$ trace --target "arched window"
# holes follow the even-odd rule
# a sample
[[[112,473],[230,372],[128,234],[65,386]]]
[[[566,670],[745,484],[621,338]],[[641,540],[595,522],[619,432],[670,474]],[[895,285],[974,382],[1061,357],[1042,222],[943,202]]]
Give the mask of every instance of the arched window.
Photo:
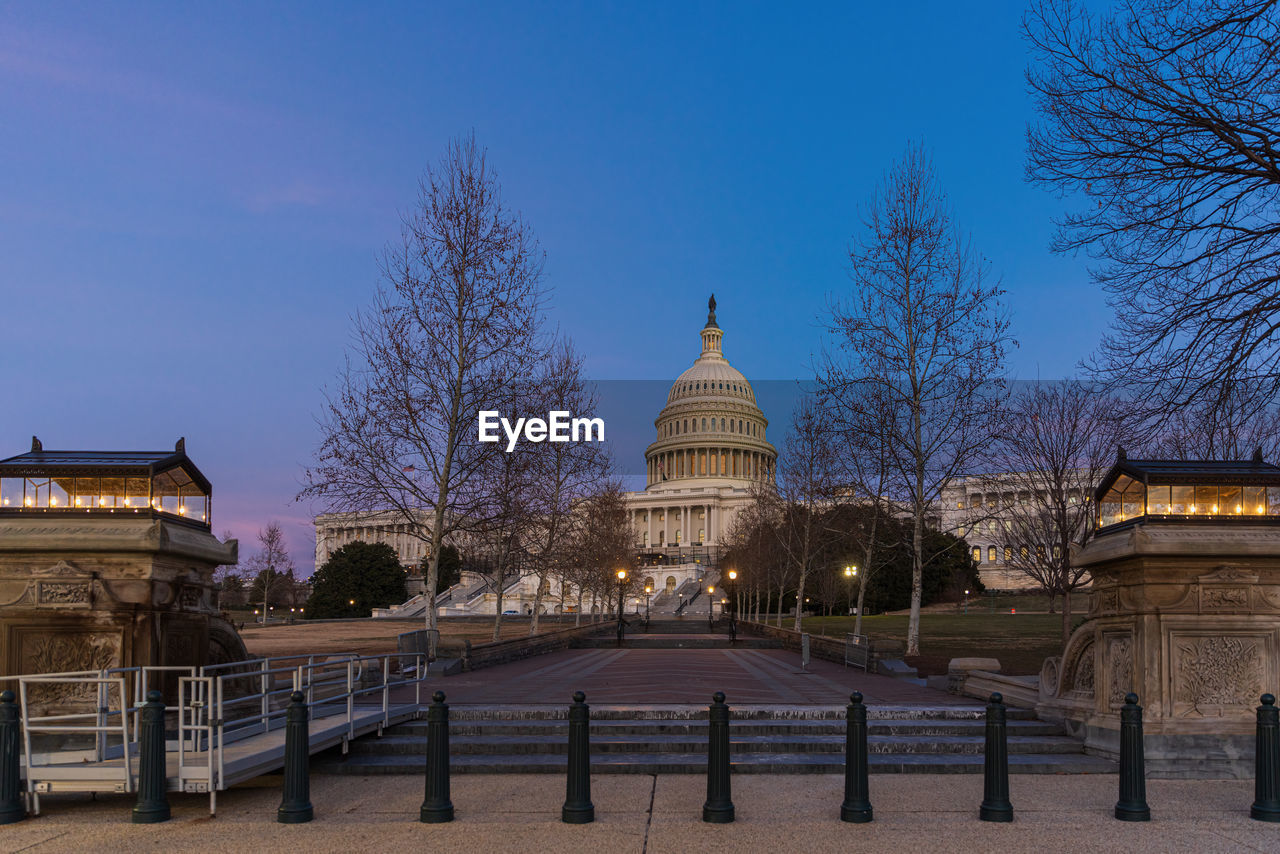
[[[980,563],[982,559],[982,550],[980,546],[974,546],[972,550],[972,555],[974,562]]]
[[[705,418],[703,418],[702,421],[702,428],[704,432],[707,428],[707,423]]]
[[[730,419],[729,424],[729,432],[733,433],[734,432],[734,421]]]
[[[723,432],[726,428],[726,421],[723,417],[720,420],[720,430]]]
[[[740,434],[743,430],[743,422],[740,418],[738,421],[738,431]]]

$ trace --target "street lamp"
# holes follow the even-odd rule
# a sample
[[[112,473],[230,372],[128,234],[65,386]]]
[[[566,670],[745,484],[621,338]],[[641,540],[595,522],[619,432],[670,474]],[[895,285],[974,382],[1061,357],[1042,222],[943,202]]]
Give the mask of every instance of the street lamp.
[[[858,568],[856,565],[847,565],[844,569],[844,574],[850,583],[850,613],[853,613],[852,596],[852,585],[853,579],[857,576]]]
[[[617,645],[621,646],[623,638],[624,626],[624,616],[623,612],[624,604],[625,588],[628,574],[626,569],[617,569],[616,576],[618,581],[619,601],[618,608],[617,641]]]
[[[731,638],[731,642],[736,641],[736,601],[735,597],[736,589],[736,582],[738,575],[737,570],[731,569],[727,572],[728,580],[728,584],[725,591],[728,595],[729,603],[729,627]]]
[[[970,594],[970,590],[965,588],[964,592],[963,609],[963,613],[967,616],[967,601]]]
[[[648,625],[650,613],[650,601],[653,588],[651,583],[646,583],[644,590],[646,596],[645,629],[648,630]]]
[[[713,630],[714,626],[714,600],[712,597],[715,591],[714,585],[708,585],[707,589],[708,601],[708,618],[709,630]]]

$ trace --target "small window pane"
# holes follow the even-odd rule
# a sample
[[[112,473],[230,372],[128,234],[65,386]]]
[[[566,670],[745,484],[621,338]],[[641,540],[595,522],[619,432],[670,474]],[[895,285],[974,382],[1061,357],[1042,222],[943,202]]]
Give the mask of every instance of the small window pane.
[[[149,500],[149,482],[147,478],[127,478],[124,506],[136,509],[146,507]]]
[[[1170,485],[1155,485],[1148,488],[1147,499],[1147,514],[1152,515],[1166,515],[1170,513]]]
[[[1213,486],[1196,485],[1194,513],[1198,515],[1217,513],[1217,488]]]
[[[111,508],[124,506],[125,490],[125,478],[101,478],[101,489],[98,506]]]
[[[1219,513],[1226,515],[1240,515],[1244,513],[1242,489],[1238,486],[1222,486],[1219,490]]]
[[[76,495],[74,501],[74,506],[88,509],[96,507],[100,490],[100,482],[98,478],[77,478],[76,485]]]
[[[1193,507],[1195,503],[1195,488],[1191,486],[1175,485],[1171,487],[1171,513],[1179,515],[1194,513]]]
[[[6,507],[17,508],[23,506],[23,478],[5,478],[0,480],[0,507]]]
[[[1244,513],[1250,515],[1262,515],[1266,513],[1266,488],[1259,486],[1246,486],[1244,489]]]
[[[74,478],[55,478],[50,481],[50,491],[49,506],[64,509],[71,507],[74,496]]]

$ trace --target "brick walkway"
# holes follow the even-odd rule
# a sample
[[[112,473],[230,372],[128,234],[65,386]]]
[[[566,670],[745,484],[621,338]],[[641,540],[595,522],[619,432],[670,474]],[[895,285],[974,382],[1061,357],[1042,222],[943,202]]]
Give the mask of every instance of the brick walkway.
[[[798,653],[768,649],[583,649],[567,650],[450,677],[437,684],[452,704],[566,704],[575,690],[583,690],[592,704],[707,704],[715,690],[725,691],[729,704],[846,705],[851,690],[861,690],[868,705],[973,705],[976,701],[816,659],[802,673]]]

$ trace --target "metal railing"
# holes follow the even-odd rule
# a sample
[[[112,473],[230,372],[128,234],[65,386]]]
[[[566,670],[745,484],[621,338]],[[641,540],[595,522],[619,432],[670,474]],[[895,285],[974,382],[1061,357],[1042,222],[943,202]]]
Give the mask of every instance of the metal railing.
[[[282,728],[291,693],[302,691],[314,717],[345,726],[342,744],[357,735],[357,717],[366,730],[374,722],[379,730],[391,724],[392,689],[413,686],[413,707],[420,707],[427,660],[423,652],[374,655],[296,656],[256,659],[201,667],[141,667],[18,676],[26,784],[33,814],[39,814],[39,795],[57,790],[135,792],[140,711],[158,675],[177,674],[177,705],[168,710],[176,715],[176,739],[165,742],[168,750],[177,753],[176,790],[209,793],[211,813],[216,808],[216,792],[238,781],[226,778],[226,746]],[[83,703],[86,696],[93,698],[93,710],[70,712],[58,710]],[[32,736],[54,741],[46,750],[33,745]],[[43,698],[52,687],[63,700]],[[369,719],[370,705],[377,707],[376,717]]]

